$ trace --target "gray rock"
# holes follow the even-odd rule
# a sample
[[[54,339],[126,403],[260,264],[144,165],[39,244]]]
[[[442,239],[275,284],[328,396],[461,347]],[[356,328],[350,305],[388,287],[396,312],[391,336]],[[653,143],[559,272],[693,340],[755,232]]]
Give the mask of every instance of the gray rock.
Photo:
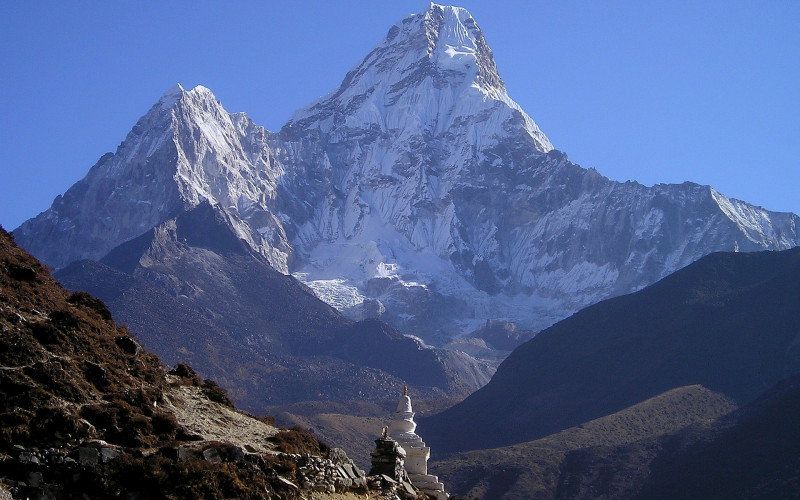
[[[202,454],[204,459],[208,462],[215,463],[222,463],[222,458],[219,453],[219,451],[215,448],[209,448],[204,450]]]
[[[119,450],[112,448],[102,448],[100,451],[100,459],[104,464],[109,462],[120,456],[121,452]]]
[[[13,498],[11,494],[1,482],[0,484],[0,500],[13,500]]]
[[[32,487],[37,488],[41,485],[43,481],[43,477],[41,472],[30,472],[27,476],[27,483]]]
[[[100,454],[96,448],[82,447],[78,449],[78,457],[77,462],[82,466],[86,466],[93,467],[98,465],[99,459]]]
[[[344,464],[341,466],[345,473],[348,478],[352,479],[356,479],[358,476],[353,469],[353,466],[349,464]]]
[[[233,446],[235,447],[230,448],[230,460],[239,463],[245,461],[246,455],[244,450],[237,446]]]
[[[28,452],[22,452],[19,456],[20,463],[25,464],[30,464],[39,465],[40,463],[38,457],[36,457],[34,453]]]
[[[195,449],[187,447],[178,447],[176,457],[178,461],[184,461],[196,459],[200,459],[200,453]]]
[[[143,351],[141,346],[132,338],[128,336],[120,337],[115,340],[116,344],[126,353],[134,356],[139,356]]]
[[[350,463],[351,461],[344,450],[340,448],[332,448],[329,452],[328,459],[335,464],[342,465],[340,464]]]

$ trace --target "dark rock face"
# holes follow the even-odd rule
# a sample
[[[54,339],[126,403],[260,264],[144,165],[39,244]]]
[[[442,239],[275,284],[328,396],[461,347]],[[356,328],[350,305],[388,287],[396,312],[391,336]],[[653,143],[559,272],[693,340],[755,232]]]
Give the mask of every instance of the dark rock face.
[[[490,368],[465,355],[426,348],[379,321],[352,322],[315,297],[309,290],[292,278],[274,270],[268,261],[237,239],[229,223],[211,205],[203,204],[112,250],[101,262],[80,261],[56,273],[59,280],[69,288],[87,290],[104,300],[119,321],[124,321],[146,347],[160,353],[168,364],[185,362],[230,390],[231,397],[246,408],[257,411],[271,405],[307,400],[386,400],[407,384],[420,388],[421,393],[436,397],[448,394],[465,395],[489,380]],[[135,351],[134,344],[124,348]]]
[[[606,415],[673,388],[697,383],[745,404],[785,377],[800,372],[796,354],[800,327],[800,249],[779,252],[714,254],[641,291],[594,305],[540,333],[534,339],[519,347],[502,363],[489,384],[449,410],[422,422],[433,450],[450,451],[486,448],[527,441]],[[496,430],[491,434],[480,431],[488,426]]]

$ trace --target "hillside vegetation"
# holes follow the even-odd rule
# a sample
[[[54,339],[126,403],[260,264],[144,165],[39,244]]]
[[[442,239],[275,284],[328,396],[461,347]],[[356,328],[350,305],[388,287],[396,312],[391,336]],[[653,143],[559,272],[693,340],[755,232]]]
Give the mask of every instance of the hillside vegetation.
[[[226,392],[211,380],[203,380],[184,364],[168,372],[157,357],[145,351],[123,326],[115,325],[105,304],[83,292],[69,293],[57,284],[44,266],[14,245],[10,235],[0,228],[0,490],[22,498],[108,498],[124,495],[128,498],[298,498],[311,490],[347,492],[357,485],[366,493],[366,481],[340,477],[337,466],[353,463],[340,451],[332,451],[303,429],[276,429],[271,419],[257,419],[235,409]]]

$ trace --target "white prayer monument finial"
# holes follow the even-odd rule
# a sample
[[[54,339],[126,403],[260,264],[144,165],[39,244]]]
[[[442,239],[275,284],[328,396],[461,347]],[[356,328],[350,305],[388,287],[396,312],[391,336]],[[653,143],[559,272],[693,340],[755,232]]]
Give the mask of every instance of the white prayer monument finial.
[[[430,456],[430,448],[426,446],[421,437],[415,433],[416,425],[410,397],[408,395],[407,387],[404,387],[403,394],[399,401],[392,421],[389,427],[389,434],[406,451],[405,464],[406,471],[412,484],[419,489],[439,500],[449,498],[444,491],[444,485],[438,481],[438,477],[427,474],[427,462]]]

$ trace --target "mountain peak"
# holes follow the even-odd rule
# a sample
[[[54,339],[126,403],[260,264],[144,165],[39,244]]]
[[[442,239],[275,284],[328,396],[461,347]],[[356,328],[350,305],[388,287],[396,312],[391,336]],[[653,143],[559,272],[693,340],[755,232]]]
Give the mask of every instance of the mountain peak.
[[[496,98],[507,91],[497,70],[491,49],[486,43],[482,32],[474,19],[466,9],[460,7],[446,6],[431,3],[429,8],[424,13],[426,32],[429,43],[429,56],[439,70],[460,72],[468,76],[485,92]]]
[[[180,83],[176,83],[176,84],[164,93],[161,97],[158,102],[162,109],[168,109],[172,107],[181,97],[185,91]]]
[[[177,83],[164,93],[153,108],[157,110],[170,110],[185,96],[189,96],[197,100],[201,100],[210,99],[216,101],[216,97],[210,89],[199,84],[188,91],[179,83]]]
[[[535,149],[545,153],[553,148],[548,139],[529,116],[509,96],[497,70],[492,52],[475,20],[466,9],[432,3],[426,10],[408,17],[391,27],[386,36],[366,57],[347,74],[338,89],[297,111],[286,125],[287,131],[308,128],[318,129],[324,134],[335,134],[358,128],[389,133],[397,138],[432,134],[437,135],[451,133],[458,124],[481,122],[481,133],[486,137],[507,135],[502,126],[492,127],[506,122],[506,128],[520,128],[509,123],[519,124],[533,140]]]

